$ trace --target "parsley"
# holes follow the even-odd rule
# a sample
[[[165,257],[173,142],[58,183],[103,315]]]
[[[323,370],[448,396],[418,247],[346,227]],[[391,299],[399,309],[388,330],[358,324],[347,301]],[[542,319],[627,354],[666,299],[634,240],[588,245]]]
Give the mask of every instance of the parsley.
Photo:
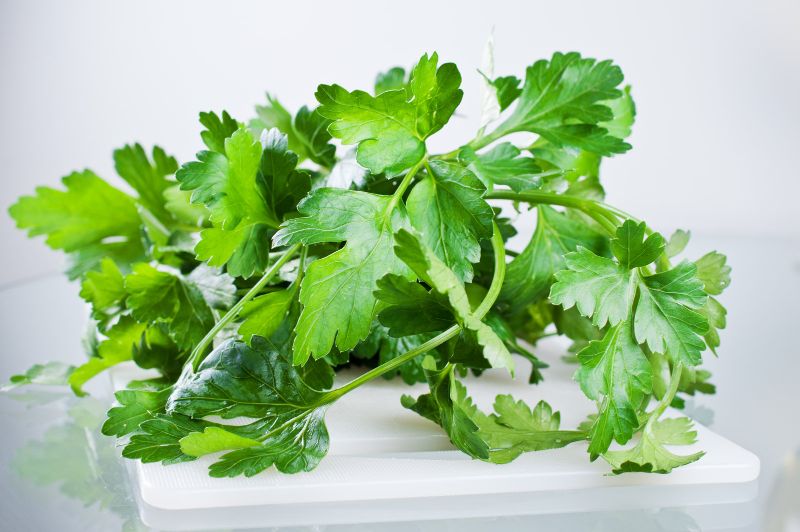
[[[680,230],[667,239],[638,219],[606,203],[599,175],[603,158],[627,152],[636,109],[620,68],[610,61],[559,53],[528,66],[523,79],[510,75],[495,76],[491,41],[483,64],[480,128],[474,139],[444,154],[430,153],[427,140],[447,125],[463,98],[459,68],[426,53],[409,70],[397,66],[379,74],[371,91],[349,90],[332,83],[316,89],[317,106],[290,111],[271,95],[246,125],[225,112],[200,112],[202,151],[182,166],[162,149],[131,144],[114,151],[115,168],[126,188],[114,187],[89,169],[66,176],[61,189],[41,187],[9,208],[18,226],[71,257],[70,276],[81,280],[80,296],[92,307],[86,362],[76,367],[53,362],[12,377],[3,392],[24,385],[68,385],[81,396],[89,379],[124,361],[159,372],[160,378],[133,382],[118,393],[101,432],[121,439],[126,458],[171,464],[217,454],[208,472],[214,477],[251,476],[273,467],[284,474],[311,470],[324,458],[330,444],[324,416],[331,403],[375,378],[400,376],[406,383],[428,383],[428,393],[400,398],[402,405],[441,427],[456,447],[475,459],[507,464],[523,453],[585,443],[591,459],[603,457],[614,474],[632,471],[663,473],[701,458],[703,453],[680,455],[672,447],[693,443],[697,437],[688,418],[663,418],[668,406],[682,407],[685,396],[716,391],[701,363],[706,348],[716,354],[727,312],[718,299],[731,280],[725,256],[714,251],[694,260],[680,259],[691,234]],[[530,384],[546,379],[548,365],[536,357],[536,342],[554,333],[570,338],[577,384],[598,410],[577,428],[561,428],[560,413],[544,400],[531,406],[508,395],[497,395],[491,414],[478,409],[461,377],[494,368],[514,374],[517,354],[531,363]],[[521,216],[535,217],[536,229],[521,253],[506,252],[506,242],[516,231],[495,202],[512,200]],[[372,369],[334,389],[334,373],[356,361]]]

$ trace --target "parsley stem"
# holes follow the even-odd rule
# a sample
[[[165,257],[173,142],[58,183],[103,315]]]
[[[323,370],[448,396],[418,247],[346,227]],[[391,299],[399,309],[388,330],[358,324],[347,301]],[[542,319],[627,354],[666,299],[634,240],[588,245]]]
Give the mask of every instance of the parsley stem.
[[[486,194],[485,199],[503,199],[524,202],[534,204],[553,204],[578,209],[590,216],[596,221],[608,232],[613,236],[616,231],[617,222],[614,214],[601,205],[596,202],[576,197],[540,191],[532,191],[516,192],[505,190],[497,190]]]
[[[412,359],[431,350],[457,336],[461,330],[461,325],[455,324],[448,329],[417,347],[370,370],[342,386],[326,393],[320,398],[318,405],[332,403],[347,393],[371,380],[395,369]],[[495,258],[494,264],[495,268],[490,286],[483,300],[475,310],[474,314],[478,319],[482,319],[494,304],[501,290],[505,275],[505,248],[499,228],[495,222],[493,235],[491,240]]]
[[[423,158],[408,171],[393,194],[385,211],[387,219],[390,219],[392,212],[402,198],[403,195],[412,182],[414,177],[417,173],[427,162],[427,157],[423,155]]]
[[[261,290],[279,271],[282,266],[291,259],[301,246],[301,244],[295,244],[286,250],[245,295],[221,317],[219,321],[212,327],[201,341],[193,349],[189,359],[191,366],[191,370],[195,371],[204,358],[206,349],[213,341],[216,336],[225,326],[236,318],[246,303],[258,294]]]

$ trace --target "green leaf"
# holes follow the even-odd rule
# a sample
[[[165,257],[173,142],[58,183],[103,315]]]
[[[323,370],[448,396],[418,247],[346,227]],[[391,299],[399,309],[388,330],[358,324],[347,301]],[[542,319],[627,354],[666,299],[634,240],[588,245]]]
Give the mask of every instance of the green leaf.
[[[435,52],[430,57],[425,53],[413,70],[407,91],[393,90],[373,96],[366,92],[357,90],[350,92],[338,85],[320,85],[315,95],[320,104],[317,112],[334,122],[327,128],[334,137],[341,139],[344,144],[358,144],[357,161],[375,174],[386,172],[392,174],[397,173],[417,163],[425,154],[424,140],[444,126],[461,100],[463,93],[459,88],[462,77],[453,63],[446,63],[437,69],[438,56]]]
[[[639,284],[639,299],[634,320],[634,327],[637,340],[642,343],[646,343],[653,352],[665,354],[675,363],[682,361],[684,365],[690,367],[699,364],[701,360],[701,352],[706,348],[702,336],[709,332],[708,321],[698,310],[706,305],[707,299],[702,283],[696,277],[696,268],[694,264],[684,261],[671,270],[649,276],[644,276]]]
[[[154,418],[156,414],[163,413],[167,399],[171,392],[171,387],[159,390],[143,389],[129,389],[121,390],[115,393],[116,400],[119,404],[108,411],[108,416],[102,427],[101,431],[104,435],[121,437],[135,432],[141,423]]]
[[[417,163],[425,153],[425,144],[418,136],[415,129],[415,107],[407,101],[407,94],[403,91],[393,91],[385,92],[375,97],[363,91],[358,90],[350,92],[338,85],[320,85],[315,95],[321,105],[318,109],[321,115],[333,121],[328,130],[335,137],[341,139],[344,144],[358,144],[357,162],[374,173],[397,173]]]
[[[606,129],[609,135],[623,140],[628,138],[631,134],[636,115],[636,107],[631,95],[631,86],[624,86],[621,97],[602,102],[611,109],[613,117],[611,121],[600,122],[598,125]]]
[[[164,191],[175,183],[166,177],[172,176],[179,167],[176,159],[166,154],[163,149],[157,146],[153,147],[151,162],[142,146],[138,143],[134,145],[128,145],[114,151],[115,168],[119,176],[129,184],[138,194],[140,203],[163,223],[169,224],[173,219],[170,213],[165,207],[165,201]]]
[[[180,185],[175,185],[164,189],[165,207],[178,222],[192,226],[203,227],[208,220],[210,214],[207,208],[202,204],[191,203],[191,193],[187,191],[181,190]]]
[[[374,88],[374,92],[376,96],[384,92],[392,90],[397,90],[406,89],[407,85],[406,74],[405,69],[401,67],[393,67],[387,71],[378,74],[375,81]]]
[[[133,317],[140,322],[155,324],[163,322],[167,323],[170,335],[180,348],[191,349],[200,342],[215,322],[209,306],[199,288],[178,274],[159,270],[148,264],[142,263],[135,265],[131,274],[126,277],[125,288],[129,294],[126,303]]]
[[[639,426],[637,412],[643,398],[652,391],[652,377],[650,364],[646,356],[634,338],[632,329],[628,321],[622,321],[608,329],[601,340],[592,341],[577,354],[581,365],[575,376],[586,396],[600,404],[599,413],[590,430],[591,443],[588,450],[593,457],[606,452],[612,440],[622,444],[627,442]]]
[[[240,127],[238,122],[229,115],[227,111],[222,111],[220,116],[213,112],[200,112],[199,117],[199,121],[206,128],[201,133],[201,138],[209,150],[225,155],[225,141],[235,133]]]
[[[691,234],[689,231],[678,229],[673,234],[668,241],[664,251],[668,258],[672,258],[681,253],[686,247],[689,241]]]
[[[106,332],[106,339],[101,342],[98,347],[98,356],[93,356],[86,362],[78,367],[69,375],[68,382],[74,393],[79,396],[84,396],[83,385],[98,374],[118,364],[132,359],[134,345],[138,342],[146,327],[127,316],[122,318]]]
[[[554,274],[565,266],[564,255],[582,246],[596,252],[602,252],[607,244],[604,236],[579,220],[573,219],[545,205],[537,206],[537,225],[531,240],[523,251],[511,261],[507,268],[504,286],[500,299],[510,305],[517,312],[545,297],[553,281]]]
[[[627,450],[606,452],[602,457],[612,466],[614,474],[629,472],[669,473],[675,468],[694,462],[700,459],[705,453],[699,452],[684,456],[674,454],[664,446],[669,445],[690,445],[696,441],[696,432],[692,430],[692,421],[687,418],[673,418],[658,421],[647,426],[643,432],[640,440],[635,446]]]
[[[414,234],[402,228],[395,236],[396,243],[395,252],[421,279],[438,293],[446,298],[458,321],[465,329],[475,333],[477,342],[483,347],[483,355],[493,368],[506,368],[513,376],[514,362],[510,353],[504,343],[490,327],[474,314],[464,286],[455,274]]]
[[[726,264],[727,257],[713,250],[694,262],[697,269],[696,276],[703,284],[705,292],[710,295],[719,295],[730,285],[730,279],[731,267]]]
[[[388,274],[377,282],[377,289],[373,294],[387,306],[378,315],[379,322],[386,327],[390,336],[396,338],[428,332],[443,331],[453,324],[454,319],[448,307],[434,294],[428,291],[419,283],[408,281],[404,276]]]
[[[197,457],[225,450],[244,448],[258,446],[259,442],[250,438],[243,437],[216,426],[213,426],[204,428],[203,432],[193,432],[185,436],[180,439],[180,447],[182,452],[187,455]]]
[[[602,329],[607,323],[613,326],[628,317],[636,292],[636,277],[634,273],[622,267],[610,259],[598,256],[584,248],[578,248],[577,252],[570,253],[565,256],[567,269],[557,272],[555,276],[556,281],[550,290],[550,300],[553,304],[560,305],[566,310],[576,305],[581,315],[593,318],[593,324]]]
[[[218,269],[210,267],[204,264],[200,264],[189,273],[185,278],[186,282],[192,285],[199,290],[209,307],[216,309],[226,309],[232,306],[237,300],[236,293],[236,287],[234,283],[234,278]]]
[[[521,80],[514,76],[502,76],[494,79],[491,83],[496,91],[498,102],[500,106],[500,110],[503,111],[509,107],[521,95],[522,89],[518,86],[521,84]]]
[[[406,225],[404,214],[398,208],[389,213],[392,198],[363,192],[320,187],[297,206],[302,217],[287,220],[272,240],[276,246],[300,243],[308,245],[326,242],[347,242],[343,248],[310,264],[301,285],[300,298],[303,308],[297,325],[294,346],[294,364],[303,364],[311,356],[318,359],[328,354],[334,345],[343,352],[350,350],[369,334],[371,323],[377,312],[377,301],[373,293],[377,287],[377,280],[389,273],[407,275],[408,270],[393,252],[394,241],[393,230]]]
[[[489,455],[489,448],[478,433],[478,427],[469,415],[475,409],[470,399],[467,395],[466,388],[454,377],[453,366],[449,365],[442,370],[437,370],[433,357],[425,357],[423,365],[430,389],[430,393],[424,394],[415,399],[407,395],[402,395],[401,402],[403,406],[440,425],[448,435],[452,443],[458,448],[473,458],[487,459]]]
[[[172,392],[167,405],[167,412],[198,418],[213,415],[228,419],[242,416],[259,419],[258,423],[249,427],[247,437],[255,438],[255,426],[263,432],[257,439],[261,445],[238,450],[225,455],[209,469],[212,476],[235,476],[241,474],[251,476],[274,464],[279,471],[289,473],[312,470],[327,452],[328,436],[323,419],[327,406],[323,404],[322,393],[309,387],[302,379],[288,357],[271,348],[269,342],[255,335],[251,341],[252,347],[242,342],[229,341],[214,350],[199,366],[197,372],[181,381]],[[225,430],[239,432],[234,428],[227,426]]]
[[[615,137],[598,124],[614,119],[613,111],[604,102],[623,96],[618,87],[624,79],[621,70],[611,62],[585,58],[574,52],[564,54],[556,52],[550,61],[540,60],[527,68],[525,82],[512,114],[497,129],[498,135],[528,130],[539,135],[558,146],[565,145],[577,147],[601,155],[622,153],[630,149],[630,145]]]
[[[298,153],[300,157],[307,158],[324,167],[330,168],[334,165],[336,158],[336,147],[330,143],[332,137],[327,128],[331,122],[325,118],[316,110],[311,110],[303,105],[295,116],[294,129],[298,145],[296,150],[293,143],[289,142],[289,148]]]
[[[124,308],[124,301],[127,294],[124,285],[124,277],[115,262],[109,258],[105,258],[100,262],[100,271],[91,271],[87,273],[81,284],[80,297],[92,305],[92,316],[103,329],[107,327],[112,319],[120,314]]]
[[[717,354],[716,350],[720,345],[719,329],[725,329],[727,322],[726,317],[727,311],[718,300],[709,295],[705,306],[697,310],[708,320],[708,330],[704,337],[706,344],[713,353]]]
[[[251,477],[274,465],[281,473],[294,473],[311,471],[316,467],[327,452],[329,441],[327,431],[324,424],[322,410],[314,410],[294,424],[291,429],[285,429],[263,441],[260,445],[247,447],[222,455],[219,460],[210,466],[209,475],[213,477],[234,477],[240,475]]]
[[[656,260],[664,250],[665,244],[663,237],[656,232],[644,239],[646,227],[645,222],[637,223],[627,219],[622,226],[618,228],[616,236],[611,242],[611,249],[621,265],[627,269],[647,266]]]
[[[267,104],[262,106],[258,105],[256,107],[257,118],[250,122],[250,128],[256,135],[260,135],[262,130],[276,128],[286,135],[291,137],[289,143],[295,146],[299,144],[294,137],[294,134],[291,113],[274,97],[268,93],[266,94]]]
[[[440,161],[430,161],[430,174],[414,186],[406,202],[409,218],[413,227],[419,231],[425,244],[464,282],[470,282],[473,277],[472,263],[478,263],[481,253],[480,240],[491,237],[494,212],[482,197],[486,189],[473,173],[459,165]]]
[[[561,413],[552,411],[551,406],[542,400],[532,409],[521,400],[516,400],[510,395],[497,395],[494,405],[495,413],[488,416],[476,409],[470,415],[479,428],[479,436],[488,444],[489,450],[488,461],[501,464],[511,462],[523,453],[563,447],[571,443],[586,439],[586,432],[559,430]]]
[[[89,170],[68,174],[62,181],[66,190],[59,190],[47,187],[37,187],[35,196],[23,196],[8,209],[19,228],[28,230],[28,236],[47,235],[46,244],[52,248],[78,254],[77,261],[81,265],[76,273],[91,269],[98,265],[104,256],[111,255],[135,258],[142,255],[143,251],[139,236],[141,222],[133,199],[107,183]]]
[[[306,385],[286,356],[273,349],[265,339],[257,336],[251,339],[251,345],[238,341],[229,340],[215,349],[200,365],[194,374],[178,383],[170,396],[167,407],[169,413],[175,412],[195,418],[214,415],[227,419],[241,416],[255,418],[276,418],[276,422],[285,417],[290,418],[302,411],[315,408],[322,394]]]
[[[268,339],[277,331],[289,311],[290,307],[297,297],[297,290],[293,288],[282,290],[277,290],[254,298],[246,303],[239,315],[243,320],[237,332],[248,342],[254,334]]]
[[[470,147],[463,147],[459,153],[459,159],[489,188],[496,184],[509,186],[513,190],[520,191],[539,188],[543,177],[549,177],[560,175],[560,171],[543,171],[532,157],[520,157],[521,151],[511,143],[500,143],[488,151],[482,154],[478,154]]]
[[[256,106],[258,118],[250,122],[250,129],[258,136],[263,130],[276,128],[288,138],[288,149],[295,153],[302,160],[309,159],[322,166],[329,168],[335,163],[336,147],[330,143],[331,136],[327,129],[330,124],[329,120],[325,118],[316,110],[312,110],[305,106],[301,107],[293,120],[290,113],[280,103],[277,99],[267,93],[267,106]]]
[[[203,421],[190,419],[184,416],[169,416],[158,414],[151,419],[143,421],[138,428],[138,432],[132,435],[122,451],[123,458],[138,459],[145,463],[161,462],[165,465],[174,464],[194,460],[196,457],[184,453],[181,448],[180,440],[191,433],[202,431],[205,425]]]
[[[197,160],[183,165],[176,175],[182,190],[192,190],[192,202],[205,204],[209,208],[214,229],[203,229],[196,251],[200,260],[205,260],[212,266],[222,266],[227,264],[229,273],[235,276],[249,277],[265,268],[268,260],[268,250],[259,251],[252,249],[268,245],[268,239],[263,238],[269,228],[277,228],[280,222],[275,213],[275,206],[266,202],[265,182],[258,177],[262,159],[262,145],[243,127],[224,140],[225,153],[208,151],[200,152]]]
[[[0,392],[7,392],[18,387],[28,385],[67,385],[69,377],[75,369],[75,366],[70,365],[60,362],[49,362],[45,364],[36,364],[32,366],[24,373],[11,376],[7,384],[0,386]]]
[[[263,149],[257,179],[258,183],[263,187],[264,198],[272,220],[283,220],[288,213],[294,212],[298,203],[309,191],[312,186],[308,172],[296,170],[298,155],[288,150],[287,137],[275,129],[263,131],[262,138]]]

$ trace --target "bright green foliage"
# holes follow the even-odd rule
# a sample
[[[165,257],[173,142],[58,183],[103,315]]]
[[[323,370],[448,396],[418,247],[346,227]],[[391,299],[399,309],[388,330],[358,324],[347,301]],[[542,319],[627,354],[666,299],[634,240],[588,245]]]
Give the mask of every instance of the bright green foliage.
[[[377,282],[378,289],[374,292],[375,297],[386,305],[378,317],[381,324],[388,328],[389,335],[396,338],[428,332],[442,331],[453,324],[453,316],[445,301],[434,293],[425,289],[421,284],[410,281],[403,276],[388,274]]]
[[[124,285],[124,276],[111,258],[104,258],[100,264],[100,270],[87,272],[81,286],[80,296],[92,306],[92,316],[101,326],[106,327],[111,319],[118,315],[124,307],[124,300],[127,295]]]
[[[511,143],[506,142],[497,145],[490,150],[482,154],[478,154],[470,147],[463,148],[459,153],[459,157],[475,175],[479,177],[487,188],[491,188],[495,185],[505,185],[516,191],[539,188],[542,178],[560,175],[561,171],[545,171],[540,168],[534,159],[530,157],[521,156],[521,151]]]
[[[383,172],[396,173],[410,167],[419,161],[425,153],[425,139],[442,128],[447,122],[461,100],[463,93],[460,89],[461,77],[454,63],[446,63],[437,68],[438,56],[435,52],[432,56],[424,55],[412,71],[407,91],[393,90],[379,93],[377,97],[360,90],[350,92],[338,85],[320,85],[315,95],[320,104],[318,111],[321,115],[333,121],[328,129],[332,135],[346,144],[358,144],[357,161],[375,174]]]
[[[293,119],[289,111],[284,108],[277,99],[267,94],[267,106],[256,106],[258,118],[250,122],[250,129],[259,135],[265,129],[276,128],[287,137],[289,150],[296,154],[300,160],[308,159],[321,166],[331,168],[336,160],[335,147],[330,141],[332,137],[327,130],[330,121],[325,118],[316,110],[312,110],[305,106],[301,107]]]
[[[397,243],[395,250],[397,256],[405,262],[419,278],[430,286],[439,294],[447,298],[448,303],[456,318],[463,328],[475,334],[477,343],[483,347],[483,355],[492,367],[508,369],[513,375],[514,362],[506,346],[489,325],[483,322],[480,317],[475,315],[471,306],[464,286],[455,274],[414,234],[402,229],[395,236]]]
[[[594,456],[603,453],[614,439],[620,443],[625,443],[630,439],[639,425],[637,414],[638,407],[644,397],[651,392],[652,382],[650,363],[641,348],[635,340],[629,322],[623,321],[609,328],[601,340],[592,341],[577,354],[581,365],[575,376],[586,396],[600,404],[598,416],[590,432],[591,442],[588,451]]]
[[[490,238],[492,233],[493,210],[483,198],[485,187],[471,172],[459,165],[436,161],[432,161],[429,166],[430,174],[413,188],[406,202],[409,218],[413,227],[418,230],[425,244],[464,282],[470,282],[473,277],[472,263],[479,262],[481,250],[479,243],[481,239]]]
[[[213,266],[227,265],[228,272],[236,276],[248,277],[265,269],[268,259],[269,229],[276,229],[280,222],[275,212],[275,205],[266,203],[265,183],[258,177],[262,159],[262,148],[260,143],[243,127],[224,140],[224,153],[213,151],[199,152],[197,161],[184,164],[176,175],[182,189],[192,191],[192,202],[205,204],[210,210],[213,227],[201,231],[201,239],[195,250],[199,259],[206,261]]]
[[[479,427],[479,436],[489,445],[489,461],[496,463],[509,463],[525,452],[537,451],[562,447],[574,442],[586,439],[584,431],[560,430],[560,412],[554,412],[548,403],[541,401],[532,409],[521,400],[515,400],[511,395],[497,395],[494,405],[494,413],[488,416],[475,409],[470,415]]]
[[[501,298],[515,309],[522,309],[546,296],[553,280],[553,275],[565,266],[565,254],[574,251],[580,246],[596,252],[601,252],[606,244],[606,239],[598,232],[581,221],[569,217],[544,204],[537,208],[537,219],[536,228],[530,242],[522,252],[512,260],[507,269],[506,280]]]
[[[478,433],[478,427],[469,414],[475,409],[471,399],[467,396],[466,389],[455,377],[453,373],[453,367],[449,365],[442,370],[438,370],[434,360],[429,357],[423,361],[423,366],[430,388],[430,393],[424,394],[415,399],[405,394],[401,400],[404,407],[414,411],[442,427],[448,435],[452,443],[458,448],[473,458],[489,459],[489,451],[488,446]]]
[[[407,85],[407,76],[404,68],[400,67],[393,67],[387,71],[379,74],[376,78],[374,88],[374,92],[376,96],[386,91],[395,90],[406,89]]]
[[[590,453],[594,456],[604,453],[613,439],[622,444],[630,439],[640,424],[640,406],[653,388],[653,374],[642,343],[653,353],[665,355],[673,365],[698,366],[705,346],[702,336],[709,333],[708,320],[699,310],[705,307],[708,297],[696,275],[697,269],[693,263],[683,262],[674,268],[652,275],[645,269],[665,251],[664,239],[656,233],[645,238],[645,226],[628,220],[617,231],[610,245],[617,261],[595,255],[584,248],[565,256],[567,269],[558,273],[550,294],[550,300],[566,309],[575,306],[599,328],[609,325],[602,339],[591,342],[577,354],[582,367],[575,374],[585,394],[600,403],[600,411],[591,429]]]
[[[597,124],[612,120],[614,116],[612,110],[602,102],[619,98],[622,94],[618,87],[623,79],[621,69],[609,61],[597,61],[590,58],[583,58],[577,53],[563,54],[556,52],[550,61],[540,60],[527,68],[525,82],[513,112],[497,129],[504,133],[529,131],[537,134],[556,145],[574,146],[601,155],[627,152],[630,145],[609,134],[608,130]]]
[[[321,358],[329,353],[334,344],[341,351],[350,350],[369,334],[371,322],[376,313],[376,300],[373,293],[380,278],[389,273],[406,275],[408,269],[395,255],[393,231],[408,224],[400,210],[391,210],[391,197],[338,189],[321,188],[315,191],[297,206],[302,217],[288,220],[274,238],[274,244],[278,246],[296,243],[310,244],[347,241],[346,245],[337,251],[310,264],[301,285],[300,298],[303,308],[297,325],[294,346],[294,363],[303,364],[311,356]]]
[[[200,342],[208,329],[213,325],[213,317],[209,306],[199,288],[177,274],[159,270],[147,264],[142,263],[136,265],[132,274],[126,276],[125,287],[129,295],[125,303],[135,319],[147,323],[155,323],[164,322],[168,324],[170,336],[180,346],[188,349]]]
[[[177,160],[167,155],[162,148],[155,146],[152,152],[152,163],[148,158],[147,154],[140,144],[127,145],[120,149],[114,151],[115,168],[119,176],[123,178],[137,193],[140,199],[140,204],[154,215],[163,223],[169,224],[173,218],[165,206],[165,190],[175,182],[167,179],[168,176],[172,176],[178,168]]]
[[[66,190],[59,190],[47,187],[37,187],[35,196],[23,196],[8,210],[19,228],[28,230],[29,236],[47,235],[46,242],[52,249],[60,249],[73,255],[76,264],[73,268],[74,272],[80,274],[95,267],[104,256],[116,259],[137,260],[143,253],[139,235],[141,221],[137,212],[135,200],[126,194],[108,184],[89,170],[70,174],[62,179]]]
[[[199,121],[205,128],[201,133],[201,138],[209,150],[225,155],[225,143],[226,139],[232,136],[234,132],[240,128],[239,123],[229,115],[227,111],[223,111],[220,117],[215,112],[201,112],[199,115]]]
[[[731,281],[725,256],[713,251],[692,262],[682,257],[690,232],[678,231],[669,240],[607,203],[600,177],[603,158],[627,151],[637,110],[620,69],[611,62],[563,52],[530,64],[523,77],[496,74],[491,39],[476,78],[481,85],[479,110],[461,110],[458,121],[476,136],[436,154],[429,139],[450,122],[463,97],[460,71],[435,53],[423,55],[410,69],[395,67],[379,74],[369,92],[328,84],[316,88],[317,106],[288,109],[270,94],[247,124],[225,112],[201,112],[197,157],[181,166],[161,148],[129,143],[112,154],[122,188],[115,188],[89,170],[68,174],[60,188],[40,187],[8,209],[18,226],[68,254],[68,276],[80,279],[80,295],[91,307],[91,321],[83,337],[84,363],[35,365],[0,388],[3,393],[24,385],[68,385],[80,396],[90,379],[119,365],[149,370],[153,377],[119,391],[101,432],[120,439],[124,457],[169,465],[215,454],[209,474],[216,477],[252,476],[272,467],[285,474],[312,470],[327,453],[330,441],[323,417],[330,404],[377,377],[427,384],[429,391],[414,399],[404,395],[401,404],[441,426],[457,449],[486,462],[507,463],[528,452],[585,444],[592,460],[602,456],[614,471],[667,472],[702,456],[673,454],[671,447],[695,441],[689,420],[660,420],[667,407],[683,408],[687,396],[716,391],[709,372],[700,366],[705,348],[717,354],[727,314],[718,297]],[[574,381],[598,410],[575,430],[561,427],[560,416],[544,401],[529,405],[508,395],[497,395],[492,412],[482,412],[458,379],[513,376],[516,355],[530,362],[529,384],[547,379],[550,365],[575,363]],[[556,334],[572,342],[564,356],[540,360],[539,340]],[[339,370],[362,372],[347,383]],[[536,225],[526,245],[521,227]]]
[[[696,432],[692,430],[692,422],[687,418],[672,418],[658,421],[647,426],[642,433],[641,439],[635,446],[627,450],[606,452],[603,457],[612,467],[615,474],[627,472],[636,472],[669,473],[675,468],[697,461],[706,453],[698,452],[688,455],[678,455],[668,450],[665,446],[690,445],[696,442]]]
[[[326,407],[321,400],[322,394],[306,385],[287,357],[271,348],[267,341],[255,335],[251,340],[251,347],[241,342],[228,342],[215,350],[199,367],[197,373],[179,383],[169,398],[167,410],[173,417],[188,416],[195,418],[216,415],[226,419],[242,416],[258,419],[258,423],[244,429],[228,428],[228,430],[254,432],[256,427],[263,433],[256,438],[261,445],[255,446],[247,439],[229,437],[225,439],[229,449],[238,449],[222,457],[210,470],[211,476],[234,476],[240,474],[251,476],[274,464],[278,470],[289,473],[313,469],[328,450],[328,436],[323,419]],[[192,452],[196,452],[198,443],[196,435],[186,444]],[[212,443],[207,436],[203,444],[221,446],[220,437]]]

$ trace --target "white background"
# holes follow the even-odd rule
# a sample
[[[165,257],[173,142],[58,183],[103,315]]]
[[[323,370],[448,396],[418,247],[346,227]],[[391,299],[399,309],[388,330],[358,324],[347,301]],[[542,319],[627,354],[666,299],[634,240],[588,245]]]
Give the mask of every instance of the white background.
[[[796,236],[800,230],[797,208],[800,101],[800,2],[732,2],[442,2],[406,0],[402,2],[130,1],[71,1],[3,0],[0,6],[0,157],[3,172],[0,193],[0,285],[60,269],[61,256],[16,230],[5,211],[15,198],[41,184],[54,185],[71,170],[90,167],[104,176],[112,175],[111,150],[127,142],[158,143],[185,162],[201,147],[197,111],[227,109],[238,119],[247,120],[266,89],[279,96],[290,109],[312,102],[316,84],[337,82],[351,89],[370,87],[375,73],[396,64],[411,65],[423,52],[437,50],[444,60],[457,62],[463,74],[465,97],[456,119],[431,142],[433,150],[449,149],[473,136],[478,120],[478,75],[482,48],[491,28],[495,28],[497,73],[522,75],[526,65],[557,50],[577,50],[589,56],[613,59],[622,66],[639,110],[630,153],[607,162],[603,176],[610,202],[646,219],[664,233],[681,226],[705,235]]]

